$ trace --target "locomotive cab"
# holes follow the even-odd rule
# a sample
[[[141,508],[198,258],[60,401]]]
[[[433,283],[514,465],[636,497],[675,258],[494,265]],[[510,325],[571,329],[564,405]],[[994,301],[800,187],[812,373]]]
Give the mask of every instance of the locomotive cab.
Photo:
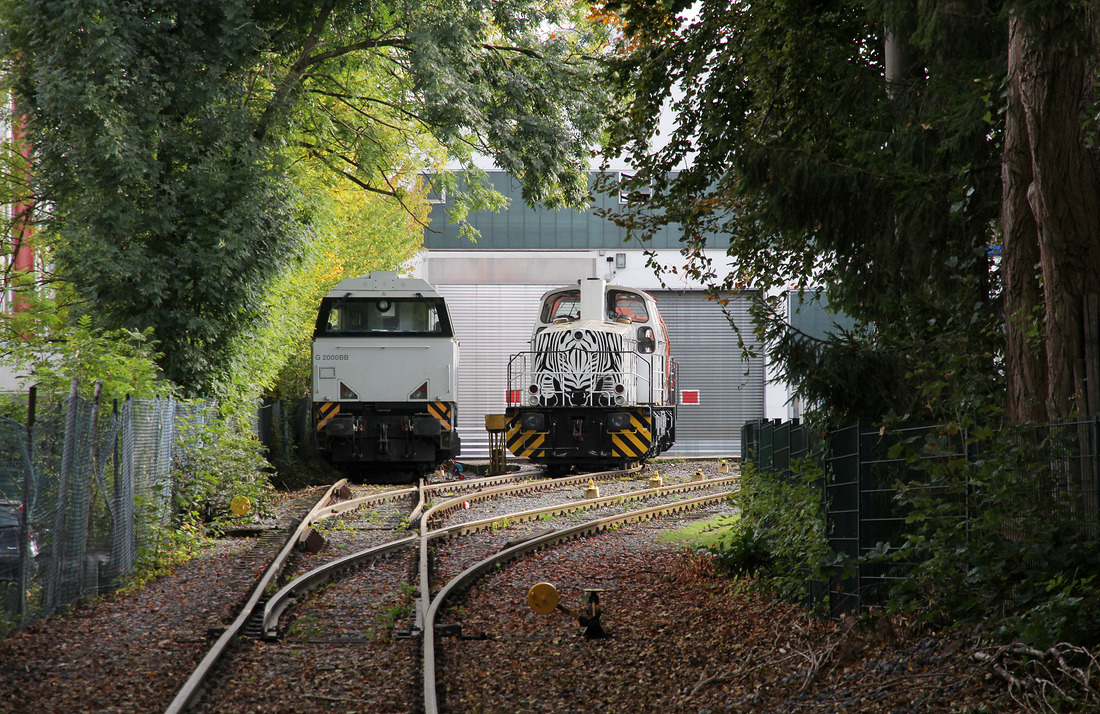
[[[354,476],[381,471],[407,471],[415,477],[460,454],[460,439],[454,427],[458,346],[443,298],[424,280],[397,277],[394,272],[376,272],[367,276],[343,281],[321,301],[313,341],[313,418],[318,448],[329,460]]]
[[[607,284],[602,279],[587,279],[577,285],[554,289],[543,296],[530,344],[531,350],[512,356],[509,367],[508,413],[509,423],[506,441],[513,454],[554,466],[590,466],[622,464],[650,457],[666,450],[675,440],[675,362],[670,358],[668,334],[652,296],[632,288]]]

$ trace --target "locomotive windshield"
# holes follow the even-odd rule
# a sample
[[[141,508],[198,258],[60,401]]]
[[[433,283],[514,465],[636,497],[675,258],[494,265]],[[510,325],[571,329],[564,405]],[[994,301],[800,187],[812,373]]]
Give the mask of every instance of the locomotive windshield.
[[[636,293],[613,289],[607,291],[606,302],[606,320],[625,320],[638,323],[648,322],[649,314],[643,297]],[[540,321],[544,323],[551,323],[563,319],[574,320],[580,318],[580,289],[570,289],[556,292],[546,297],[541,310]]]
[[[649,321],[649,316],[643,297],[635,293],[617,290],[609,290],[607,294],[607,307],[608,319],[628,320],[635,323],[643,323]]]
[[[443,298],[418,297],[380,298],[325,298],[322,302],[315,330],[315,337],[324,336],[355,335],[403,336],[428,335],[438,337],[452,337],[453,333]]]
[[[542,308],[541,316],[541,322],[546,323],[555,322],[560,319],[578,319],[580,315],[580,292],[577,288],[554,293],[546,298]]]

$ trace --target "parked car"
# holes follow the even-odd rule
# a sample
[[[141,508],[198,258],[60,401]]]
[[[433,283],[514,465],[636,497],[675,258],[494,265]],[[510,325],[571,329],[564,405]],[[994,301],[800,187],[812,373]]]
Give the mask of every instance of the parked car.
[[[0,500],[0,581],[12,581],[20,579],[23,551],[21,547],[21,536],[24,514],[23,504],[19,501],[9,500]],[[27,529],[30,539],[30,547],[29,551],[32,558],[37,556],[38,552],[37,543],[32,530]]]

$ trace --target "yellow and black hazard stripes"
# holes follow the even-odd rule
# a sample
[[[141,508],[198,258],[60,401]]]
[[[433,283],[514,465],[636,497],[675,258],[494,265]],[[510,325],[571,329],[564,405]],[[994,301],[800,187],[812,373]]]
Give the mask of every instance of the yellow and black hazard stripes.
[[[454,404],[449,402],[432,402],[427,405],[429,415],[440,421],[442,431],[453,431],[454,408]]]
[[[648,454],[652,446],[651,416],[644,410],[639,409],[628,412],[630,420],[629,427],[616,431],[610,431],[612,453],[615,458],[642,458]]]
[[[512,454],[518,457],[535,458],[541,458],[546,456],[545,449],[548,433],[544,431],[532,431],[524,430],[521,424],[521,415],[517,414],[510,417],[507,428],[505,441],[508,449]]]
[[[317,431],[322,431],[329,421],[340,413],[340,404],[336,402],[318,402],[314,404],[314,418]]]
[[[513,411],[509,414],[505,434],[505,443],[509,451],[517,457],[560,462],[595,463],[605,460],[617,462],[644,459],[652,454],[654,444],[653,419],[649,408],[640,407],[615,410],[552,410],[540,412]]]

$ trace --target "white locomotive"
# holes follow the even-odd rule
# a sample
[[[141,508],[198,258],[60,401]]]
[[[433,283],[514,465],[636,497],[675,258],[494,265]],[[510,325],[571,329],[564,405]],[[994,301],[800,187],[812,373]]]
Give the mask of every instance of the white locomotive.
[[[591,278],[544,293],[531,340],[531,350],[514,355],[509,361],[506,445],[514,455],[561,470],[574,466],[622,465],[656,456],[669,448],[675,440],[676,402],[676,362],[671,359],[668,334],[653,297],[643,291],[605,283],[603,279]]]
[[[313,417],[318,448],[330,461],[356,476],[381,468],[421,474],[460,454],[460,439],[455,429],[456,407],[455,402],[459,344],[454,334],[444,299],[424,280],[400,277],[394,272],[375,271],[367,276],[343,280],[321,301],[312,346],[312,385]]]

